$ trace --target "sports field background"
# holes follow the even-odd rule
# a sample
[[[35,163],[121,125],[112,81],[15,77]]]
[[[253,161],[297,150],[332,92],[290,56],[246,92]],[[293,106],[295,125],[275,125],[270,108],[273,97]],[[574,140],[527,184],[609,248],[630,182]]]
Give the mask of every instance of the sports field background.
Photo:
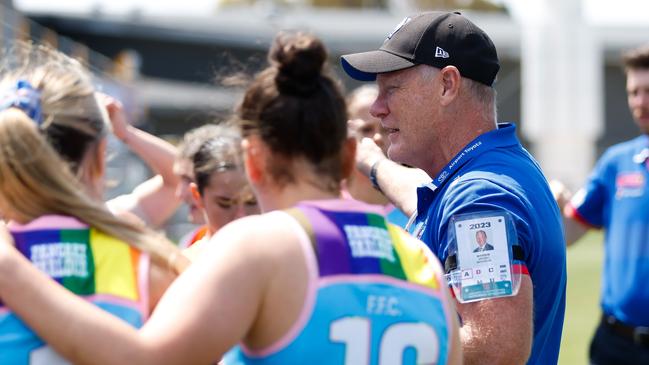
[[[599,296],[600,280],[603,246],[601,232],[593,231],[572,246],[567,249],[567,257],[568,280],[567,289],[567,304],[559,362],[560,365],[588,365],[588,348],[592,334],[598,322],[600,314],[599,303]]]

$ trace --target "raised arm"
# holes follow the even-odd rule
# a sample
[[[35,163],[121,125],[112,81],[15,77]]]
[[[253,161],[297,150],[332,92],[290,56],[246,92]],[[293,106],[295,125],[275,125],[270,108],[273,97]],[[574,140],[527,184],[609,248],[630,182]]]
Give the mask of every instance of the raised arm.
[[[417,187],[430,181],[430,177],[423,171],[419,169],[406,167],[392,161],[387,158],[379,147],[370,138],[364,138],[359,144],[357,150],[356,161],[357,169],[367,176],[371,176],[373,167],[376,182],[381,190],[390,201],[408,216],[410,216],[415,213],[417,205],[417,196],[416,191]]]
[[[137,215],[148,224],[159,228],[174,212],[180,204],[174,193],[180,180],[173,172],[173,166],[176,155],[176,148],[162,139],[129,125],[121,103],[112,97],[103,95],[99,98],[105,105],[111,122],[114,135],[124,143],[148,165],[157,175],[139,185],[129,194],[116,198],[108,203],[110,207],[117,211],[122,210],[127,210]]]

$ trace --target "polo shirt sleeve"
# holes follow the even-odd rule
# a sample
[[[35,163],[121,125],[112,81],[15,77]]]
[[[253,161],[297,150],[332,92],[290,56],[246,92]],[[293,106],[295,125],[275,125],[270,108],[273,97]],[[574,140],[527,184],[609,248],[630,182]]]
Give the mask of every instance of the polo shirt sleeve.
[[[585,225],[597,228],[601,228],[604,223],[604,217],[605,207],[614,187],[609,186],[610,176],[615,176],[612,154],[607,151],[597,163],[590,175],[585,185],[573,196],[566,209],[566,214],[570,217]]]
[[[512,216],[517,233],[517,240],[526,254],[532,252],[533,238],[530,222],[531,218],[527,211],[526,204],[506,187],[488,180],[476,179],[471,179],[456,183],[449,190],[445,196],[443,214],[438,233],[438,238],[441,245],[440,250],[444,259],[448,257],[449,247],[448,233],[450,218],[456,215],[489,211],[506,211]],[[515,270],[520,270],[525,274],[529,274],[526,263],[522,261],[515,261]]]

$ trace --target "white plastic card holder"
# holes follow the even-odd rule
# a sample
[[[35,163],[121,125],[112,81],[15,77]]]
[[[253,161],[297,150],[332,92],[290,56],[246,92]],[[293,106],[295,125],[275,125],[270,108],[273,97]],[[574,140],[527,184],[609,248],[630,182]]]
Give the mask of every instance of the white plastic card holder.
[[[521,275],[520,271],[514,271],[514,257],[512,247],[517,245],[517,236],[515,226],[510,214],[504,211],[498,211],[494,210],[457,215],[450,218],[448,233],[448,253],[449,257],[445,266],[447,270],[446,278],[458,301],[464,303],[517,295],[520,285]]]

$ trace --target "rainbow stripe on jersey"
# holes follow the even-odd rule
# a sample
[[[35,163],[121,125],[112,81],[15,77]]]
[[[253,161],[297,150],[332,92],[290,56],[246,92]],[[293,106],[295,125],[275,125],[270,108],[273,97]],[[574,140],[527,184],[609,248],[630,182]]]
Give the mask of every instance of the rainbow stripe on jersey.
[[[14,238],[17,249],[37,267],[71,292],[84,297],[91,302],[136,327],[140,327],[146,319],[148,312],[148,279],[149,257],[123,242],[100,232],[71,217],[48,215],[39,218],[25,225],[10,223],[9,228]],[[0,303],[0,364],[58,364],[64,362],[17,317]]]
[[[321,364],[413,364],[426,363],[445,364],[448,355],[451,320],[451,315],[444,299],[446,289],[436,268],[433,255],[424,244],[411,237],[399,227],[387,223],[382,208],[348,200],[306,201],[283,213],[296,226],[296,235],[302,238],[303,249],[310,274],[308,293],[302,312],[293,327],[278,341],[265,349],[253,350],[241,345],[230,351],[224,359],[226,364],[275,364],[298,363]]]

